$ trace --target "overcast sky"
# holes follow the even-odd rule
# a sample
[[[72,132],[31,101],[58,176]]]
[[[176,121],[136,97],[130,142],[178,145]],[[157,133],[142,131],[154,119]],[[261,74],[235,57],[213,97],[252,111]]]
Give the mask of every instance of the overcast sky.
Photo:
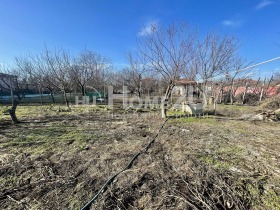
[[[242,44],[240,52],[246,59],[255,63],[280,56],[280,48],[276,44],[280,44],[280,0],[168,0],[71,0],[0,0],[0,65],[11,65],[14,56],[38,52],[44,48],[44,43],[50,48],[61,47],[69,50],[74,53],[79,52],[84,48],[91,49],[111,58],[116,66],[121,67],[127,63],[126,52],[135,47],[137,37],[142,36],[144,27],[148,28],[151,23],[164,25],[173,22],[185,21],[197,27],[202,35],[212,30],[224,34],[231,34],[236,36]],[[258,74],[264,74],[273,71],[280,71],[280,60],[258,68]]]

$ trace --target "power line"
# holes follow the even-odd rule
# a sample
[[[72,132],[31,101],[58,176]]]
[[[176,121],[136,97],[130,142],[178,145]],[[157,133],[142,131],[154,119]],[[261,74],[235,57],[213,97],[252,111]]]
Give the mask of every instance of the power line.
[[[278,60],[280,59],[280,57],[275,57],[277,58],[270,59],[256,64],[240,69],[234,70],[236,71],[230,71],[236,73],[238,73],[242,71],[248,70],[248,69],[252,68],[268,63],[273,61]],[[223,74],[225,76],[229,75],[230,73],[231,72],[225,74],[224,73],[221,73],[213,77],[212,77],[208,79],[213,79],[217,77],[218,76],[222,75]]]
[[[257,64],[252,65],[248,67],[246,67],[236,71],[237,72],[243,71],[249,69],[249,68],[253,68],[260,65],[274,61],[280,59],[280,57],[278,57],[265,61],[261,62]]]

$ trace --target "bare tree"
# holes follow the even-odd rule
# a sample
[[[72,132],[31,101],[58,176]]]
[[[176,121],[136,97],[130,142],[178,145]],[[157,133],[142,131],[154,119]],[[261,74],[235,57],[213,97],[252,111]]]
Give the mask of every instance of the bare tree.
[[[55,100],[54,95],[55,91],[59,90],[58,86],[55,83],[56,80],[54,80],[49,69],[49,67],[46,58],[41,54],[42,55],[32,56],[31,57],[31,61],[33,66],[33,71],[30,72],[30,76],[32,79],[30,82],[34,83],[34,81],[37,85],[41,94],[43,88],[43,90],[47,90],[50,93],[52,101],[52,103],[55,103]]]
[[[42,103],[43,103],[42,98],[42,94],[45,84],[43,80],[42,81],[43,75],[39,73],[38,69],[34,63],[31,55],[28,56],[22,57],[16,57],[15,59],[15,63],[18,69],[20,70],[21,74],[24,74],[27,81],[29,87],[32,87],[38,91],[35,92],[39,91],[41,102]]]
[[[58,88],[63,93],[64,101],[67,106],[69,106],[69,100],[67,96],[67,90],[71,89],[73,87],[71,86],[73,81],[70,80],[70,74],[72,67],[72,62],[73,64],[72,58],[69,53],[62,49],[60,50],[56,50],[52,52],[50,51],[46,48],[44,53],[42,54],[40,59],[45,63],[45,68],[41,69],[43,74],[47,76],[46,78],[50,80],[51,80],[52,85]]]
[[[83,96],[84,94],[85,96],[87,86],[91,86],[93,89],[96,84],[96,83],[100,83],[104,82],[105,77],[104,79],[106,69],[108,64],[108,62],[107,58],[92,51],[88,50],[84,50],[75,60],[74,64],[71,69],[71,77],[72,79],[79,88]]]
[[[265,77],[262,85],[261,88],[259,95],[259,101],[261,101],[263,97],[264,93],[264,90],[266,82],[266,78]]]
[[[264,91],[264,97],[267,97],[267,95],[271,86],[272,82],[273,82],[274,78],[272,75],[269,81],[268,80],[267,86]]]
[[[152,94],[158,93],[160,83],[159,79],[158,79],[155,77],[148,75],[146,75],[145,78],[142,79],[141,90],[142,88],[142,93],[147,94],[149,97]]]
[[[271,86],[276,89],[276,94],[279,94],[280,92],[280,72],[276,72],[275,74],[274,72],[273,78],[273,82],[272,80]]]
[[[27,75],[28,80],[29,84],[36,87],[37,91],[39,91],[41,97],[43,91],[46,90],[51,94],[53,104],[55,102],[54,93],[55,90],[59,90],[65,92],[64,97],[66,104],[68,104],[68,100],[66,94],[67,87],[71,83],[69,75],[71,66],[70,61],[69,55],[63,50],[51,52],[46,48],[42,54],[36,55],[27,55],[24,57],[16,57],[15,62],[18,68]],[[41,101],[42,103],[42,96]]]
[[[246,61],[243,59],[239,57],[236,57],[232,59],[231,64],[229,67],[231,67],[231,69],[225,69],[223,72],[225,76],[225,78],[228,84],[228,91],[227,98],[231,105],[234,103],[234,97],[237,90],[240,86],[246,86],[247,79],[251,76],[251,69],[245,69],[251,64],[246,64]]]
[[[137,54],[135,55],[137,56],[133,56],[131,52],[127,55],[130,65],[130,67],[124,68],[122,72],[125,79],[129,81],[129,88],[134,92],[136,92],[138,97],[141,97],[143,81],[144,76],[147,71],[145,64],[145,57],[142,57]],[[142,59],[142,60],[139,59],[143,58]]]
[[[137,48],[137,52],[141,59],[145,61],[144,65],[146,69],[158,74],[161,75],[162,79],[166,82],[167,86],[164,97],[162,99],[162,105],[161,112],[162,118],[166,118],[166,114],[167,110],[166,107],[176,80],[182,75],[186,75],[189,69],[188,67],[190,62],[194,56],[194,47],[196,32],[191,26],[184,24],[177,25],[173,24],[167,27],[163,27],[155,25],[150,25],[151,30],[146,30],[144,34],[139,38]]]
[[[274,76],[274,81],[280,82],[280,72],[276,72]]]
[[[249,84],[250,83],[246,81],[245,85],[245,89],[242,96],[242,104],[245,104],[246,95],[248,90]]]
[[[221,79],[217,81],[213,81],[213,86],[212,84],[213,89],[212,93],[213,101],[213,106],[214,114],[216,114],[217,103],[219,102],[221,103],[223,95],[223,91],[225,80],[223,77],[222,79]]]
[[[234,69],[235,60],[238,47],[238,42],[234,37],[230,36],[221,36],[213,33],[209,33],[203,41],[199,41],[198,44],[196,58],[194,63],[198,76],[202,81],[205,88],[207,84],[215,77],[220,74],[228,70],[229,71]],[[201,90],[203,94],[204,102],[206,105],[208,102],[206,92],[205,90]]]
[[[13,123],[15,124],[19,123],[19,121],[16,115],[16,111],[17,107],[21,100],[22,99],[21,96],[22,91],[19,85],[19,84],[18,80],[20,75],[16,75],[14,74],[19,72],[15,70],[9,70],[5,69],[5,73],[1,73],[2,69],[0,72],[0,89],[4,90],[9,93],[10,91],[12,107],[7,110],[10,116]]]

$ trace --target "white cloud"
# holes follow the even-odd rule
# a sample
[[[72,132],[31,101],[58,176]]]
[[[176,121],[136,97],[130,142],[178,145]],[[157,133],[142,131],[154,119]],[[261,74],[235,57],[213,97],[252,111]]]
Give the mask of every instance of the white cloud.
[[[225,20],[221,23],[225,26],[234,27],[240,27],[243,23],[243,21],[239,20]]]
[[[273,4],[273,1],[267,0],[263,0],[254,8],[258,10],[259,10],[263,8],[272,4]]]
[[[144,36],[152,33],[155,27],[156,28],[158,25],[158,21],[154,20],[152,21],[151,21],[145,24],[143,28],[142,27],[138,33],[138,36]]]

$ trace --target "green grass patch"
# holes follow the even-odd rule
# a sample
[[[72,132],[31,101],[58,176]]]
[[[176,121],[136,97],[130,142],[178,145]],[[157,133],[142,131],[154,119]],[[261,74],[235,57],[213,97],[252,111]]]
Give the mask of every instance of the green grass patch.
[[[214,124],[212,125],[218,124],[217,120],[214,117],[210,116],[202,116],[200,117],[181,117],[173,119],[170,120],[170,122],[175,124],[178,123],[197,123],[210,124]]]
[[[188,114],[180,110],[176,111],[177,110],[168,110],[167,112],[167,116],[184,116]]]
[[[244,151],[245,151],[242,147],[234,145],[228,146],[230,145],[223,144],[219,144],[217,141],[217,145],[213,145],[209,147],[210,152],[208,151],[207,153],[199,152],[195,154],[196,157],[208,165],[221,169],[226,169],[228,170],[234,168],[239,168],[241,164],[242,166],[244,159],[243,161]]]
[[[234,165],[231,165],[228,161],[224,160],[221,160],[218,156],[210,155],[206,155],[204,156],[200,156],[199,159],[208,165],[212,166],[216,168],[223,169],[229,169]]]
[[[237,105],[237,104],[230,105],[222,104],[218,104],[217,107],[217,109],[222,108],[230,109],[234,110],[247,111],[252,111],[252,106]]]
[[[279,195],[276,194],[275,191],[274,191],[270,189],[270,190],[265,191],[264,195],[262,196],[262,200],[265,206],[269,209],[280,210],[280,199]]]
[[[221,146],[223,147],[219,147],[221,148],[217,150],[218,155],[219,154],[223,154],[230,155],[239,156],[244,154],[244,149],[242,147],[238,146]]]
[[[4,187],[8,187],[13,186],[17,183],[18,179],[18,177],[16,176],[7,176],[5,177],[0,177],[0,188],[1,186]]]
[[[93,131],[87,131],[86,128],[69,127],[65,127],[61,124],[58,128],[56,125],[49,127],[42,127],[30,129],[20,129],[15,132],[6,133],[6,137],[10,140],[4,142],[0,142],[0,148],[4,148],[8,147],[12,150],[17,150],[24,149],[24,151],[33,154],[41,154],[47,151],[59,152],[64,151],[67,147],[67,150],[75,150],[80,151],[84,149],[90,140],[94,140],[97,138]]]

